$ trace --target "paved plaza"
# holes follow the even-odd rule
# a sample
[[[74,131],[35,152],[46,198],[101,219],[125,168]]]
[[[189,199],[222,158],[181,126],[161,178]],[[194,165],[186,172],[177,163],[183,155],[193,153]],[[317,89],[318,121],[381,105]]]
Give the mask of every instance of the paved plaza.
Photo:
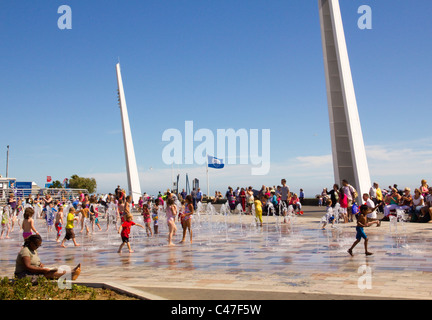
[[[346,252],[355,239],[355,222],[322,229],[319,224],[326,208],[304,207],[304,214],[284,224],[280,216],[263,216],[264,227],[256,226],[253,216],[234,214],[230,215],[202,213],[193,218],[193,243],[186,242],[172,247],[166,245],[167,229],[164,220],[160,220],[160,233],[150,239],[142,228],[134,227],[131,236],[132,254],[124,247],[122,253],[116,253],[122,240],[113,228],[106,232],[106,221],[101,219],[102,231],[95,231],[87,235],[80,233],[80,226],[74,227],[80,247],[75,247],[70,240],[63,249],[55,240],[55,232],[47,233],[43,220],[37,219],[37,227],[44,241],[38,251],[43,263],[48,266],[75,265],[81,262],[82,272],[77,282],[86,283],[108,283],[148,299],[210,300],[219,299],[242,300],[269,299],[276,300],[299,299],[368,299],[373,298],[432,299],[432,224],[382,222],[380,227],[373,226],[365,229],[369,239],[369,250],[375,254],[365,257],[362,241],[354,250],[354,257]],[[0,276],[13,277],[16,256],[22,243],[22,237],[16,226],[10,239],[0,240]],[[181,239],[181,225],[177,223],[178,230],[175,238],[177,244]],[[140,223],[142,218],[136,212],[134,221]]]

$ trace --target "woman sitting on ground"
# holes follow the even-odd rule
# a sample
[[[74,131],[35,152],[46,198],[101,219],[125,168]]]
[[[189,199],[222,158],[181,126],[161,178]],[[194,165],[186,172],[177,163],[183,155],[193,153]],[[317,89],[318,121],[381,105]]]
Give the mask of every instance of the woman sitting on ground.
[[[421,213],[420,212],[420,217],[422,217],[422,222],[427,222],[432,223],[432,187],[429,187],[428,192],[428,193],[424,199],[424,207],[423,207],[420,209]]]
[[[303,215],[302,206],[299,199],[297,194],[294,194],[291,198],[289,202],[289,206],[292,206],[293,211],[297,213],[295,214]]]
[[[412,215],[410,221],[413,222],[417,222],[421,214],[421,210],[424,206],[424,197],[423,197],[419,188],[416,188],[412,200]]]
[[[412,204],[412,198],[411,193],[410,195],[411,189],[407,187],[404,190],[400,200],[400,205],[398,209],[403,210],[411,210]]]
[[[43,276],[49,279],[58,279],[67,272],[59,272],[54,268],[46,268],[41,262],[37,250],[42,244],[42,239],[40,235],[32,235],[25,239],[24,245],[18,254],[16,261],[15,274],[15,278],[22,278],[28,276],[32,277],[35,276]],[[81,270],[79,263],[72,271],[72,280],[76,280],[79,275]]]
[[[383,220],[385,221],[389,221],[389,217],[391,209],[392,210],[396,210],[399,206],[400,200],[401,202],[401,197],[398,192],[397,188],[392,188],[390,193],[386,195],[386,201],[385,199],[386,204],[384,208],[384,216]]]

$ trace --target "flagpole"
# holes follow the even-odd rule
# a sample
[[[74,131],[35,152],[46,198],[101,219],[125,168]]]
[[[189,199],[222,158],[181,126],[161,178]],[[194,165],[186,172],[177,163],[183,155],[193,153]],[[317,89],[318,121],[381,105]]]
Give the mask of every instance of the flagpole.
[[[206,167],[207,183],[207,198],[209,198],[210,197],[209,192],[209,182],[208,167],[208,156],[206,152]]]

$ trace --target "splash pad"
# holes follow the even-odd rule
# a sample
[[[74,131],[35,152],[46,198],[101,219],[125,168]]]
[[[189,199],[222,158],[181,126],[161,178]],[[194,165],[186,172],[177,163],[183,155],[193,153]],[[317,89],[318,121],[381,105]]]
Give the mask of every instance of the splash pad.
[[[382,227],[372,227],[365,229],[370,241],[369,249],[375,254],[366,258],[363,253],[361,244],[355,248],[354,257],[350,257],[346,251],[355,239],[355,223],[328,225],[325,230],[321,230],[320,217],[310,217],[308,210],[318,210],[313,208],[306,208],[303,216],[296,215],[291,212],[285,216],[275,214],[271,208],[263,211],[263,227],[259,226],[252,210],[252,214],[247,214],[240,205],[231,211],[227,206],[208,204],[198,204],[192,219],[193,243],[178,243],[182,237],[182,226],[176,219],[177,233],[174,238],[175,247],[167,246],[168,230],[164,207],[159,208],[158,220],[159,232],[151,237],[142,228],[132,227],[130,241],[134,253],[128,253],[126,249],[120,254],[116,252],[122,241],[117,231],[120,224],[115,212],[116,207],[98,208],[102,232],[88,224],[90,233],[80,232],[81,224],[75,223],[75,234],[80,247],[74,247],[72,241],[66,241],[66,248],[61,248],[59,243],[55,241],[56,231],[48,232],[45,219],[35,218],[36,228],[43,238],[43,245],[38,251],[44,262],[56,265],[73,265],[79,263],[91,271],[92,279],[131,276],[142,278],[165,278],[165,272],[173,272],[170,277],[180,276],[184,270],[200,274],[214,273],[242,279],[256,275],[256,281],[261,281],[264,274],[267,280],[291,286],[309,286],[310,275],[316,273],[340,273],[342,269],[356,274],[358,266],[366,263],[374,268],[375,272],[392,270],[413,272],[420,271],[431,271],[430,237],[418,232],[419,226],[426,230],[428,226],[398,221],[397,230],[391,222],[382,223]],[[17,252],[23,243],[20,229],[16,226],[8,239],[0,240],[0,246],[3,253],[0,266],[2,274],[12,275]],[[143,225],[143,219],[139,212],[133,212],[135,222]],[[64,226],[59,240],[64,239]],[[63,209],[66,216],[69,207]]]

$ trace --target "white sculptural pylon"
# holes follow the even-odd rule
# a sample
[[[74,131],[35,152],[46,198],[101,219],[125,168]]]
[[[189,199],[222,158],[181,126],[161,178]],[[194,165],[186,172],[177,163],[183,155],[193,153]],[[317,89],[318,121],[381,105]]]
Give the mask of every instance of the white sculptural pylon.
[[[123,133],[125,154],[128,185],[128,194],[131,195],[133,200],[135,204],[138,204],[139,198],[141,195],[141,189],[139,179],[137,166],[131,132],[127,108],[122,80],[120,67],[120,63],[116,63],[116,68],[118,87],[118,99],[121,112],[121,116]]]
[[[363,193],[368,193],[371,186],[371,182],[361,127],[347,49],[339,3],[339,0],[319,0],[319,9],[325,70],[332,149],[335,182],[341,185],[341,180],[345,179],[356,188],[359,195],[359,202]]]

